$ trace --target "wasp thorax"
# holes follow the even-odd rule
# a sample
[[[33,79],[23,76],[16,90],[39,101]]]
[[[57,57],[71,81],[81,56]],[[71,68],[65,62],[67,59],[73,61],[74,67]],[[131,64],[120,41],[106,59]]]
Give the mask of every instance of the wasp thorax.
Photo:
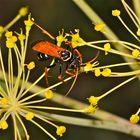
[[[60,52],[61,58],[63,61],[67,61],[71,59],[72,53],[70,51],[66,50]]]

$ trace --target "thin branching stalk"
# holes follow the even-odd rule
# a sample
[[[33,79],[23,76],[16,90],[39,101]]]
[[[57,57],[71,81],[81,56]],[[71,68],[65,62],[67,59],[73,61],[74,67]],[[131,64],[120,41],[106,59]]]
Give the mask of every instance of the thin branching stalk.
[[[82,13],[83,11],[85,15],[90,19],[93,24],[101,23],[106,25],[106,29],[105,27],[106,32],[103,32],[104,36],[110,40],[118,40],[119,42],[119,39],[116,35],[105,23],[96,13],[86,2],[85,0],[73,0],[73,1],[82,11]],[[124,53],[129,54],[129,51],[125,48],[119,45],[114,43],[113,46],[114,44],[115,48],[121,52],[126,52]],[[126,62],[130,62],[135,61],[134,59],[123,56],[123,57]],[[133,68],[133,66],[129,66],[134,70],[135,70],[139,68],[139,65],[136,66],[136,64]],[[107,31],[107,35],[106,33]]]

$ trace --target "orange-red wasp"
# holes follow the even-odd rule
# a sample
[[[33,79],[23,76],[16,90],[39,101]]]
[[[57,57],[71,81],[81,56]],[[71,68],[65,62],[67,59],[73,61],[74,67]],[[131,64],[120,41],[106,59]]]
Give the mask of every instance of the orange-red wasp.
[[[60,69],[60,73],[58,77],[61,81],[62,79],[62,64],[65,63],[66,63],[66,73],[72,76],[76,75],[75,76],[75,78],[69,90],[66,94],[66,97],[69,94],[75,83],[76,82],[80,67],[83,65],[82,61],[82,57],[80,53],[77,49],[73,49],[73,51],[72,52],[64,48],[58,46],[45,40],[41,40],[43,41],[38,41],[35,43],[33,45],[32,49],[37,52],[38,52],[38,59],[42,61],[47,60],[51,57],[55,58],[55,63],[47,67],[48,68],[54,67],[57,64],[59,64]],[[43,33],[47,34],[48,36],[54,40],[56,40],[53,36],[37,24],[33,21],[35,25],[43,31]],[[96,59],[95,57],[92,61]]]

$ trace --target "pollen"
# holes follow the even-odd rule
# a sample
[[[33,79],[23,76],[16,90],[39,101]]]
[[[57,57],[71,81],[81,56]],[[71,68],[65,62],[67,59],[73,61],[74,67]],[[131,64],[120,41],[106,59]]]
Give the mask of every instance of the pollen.
[[[134,49],[132,52],[132,56],[136,58],[139,57],[140,53],[140,51],[138,49]]]
[[[105,44],[104,45],[105,54],[106,56],[111,49],[111,47],[110,43],[107,43]]]
[[[35,63],[36,62],[32,61],[28,64],[27,65],[28,70],[31,70],[35,68]]]
[[[102,75],[105,77],[109,77],[111,73],[111,69],[107,68],[106,68],[102,71]]]
[[[96,68],[94,72],[96,77],[97,77],[101,75],[101,72],[99,68]]]
[[[32,112],[28,112],[25,116],[26,120],[27,120],[31,121],[34,117],[36,115]]]
[[[120,16],[120,12],[121,14],[120,10],[116,9],[117,10],[112,10],[112,15],[115,16]]]
[[[4,120],[2,121],[0,121],[0,129],[3,129],[4,130],[8,128],[8,123]]]
[[[99,97],[91,96],[88,98],[87,98],[90,104],[94,106],[97,105],[100,98]]]
[[[46,99],[52,99],[54,96],[54,94],[52,90],[48,90],[48,91],[44,93]]]
[[[139,27],[136,33],[139,37],[140,35],[140,29]]]
[[[96,24],[94,28],[96,31],[103,31],[103,30],[105,26],[105,24],[101,24],[103,23],[99,24]]]
[[[66,127],[64,126],[59,126],[58,128],[57,126],[56,134],[60,136],[61,138],[63,135],[66,131]]]
[[[9,102],[10,101],[6,98],[1,98],[0,100],[0,104],[5,105],[7,105]]]
[[[90,105],[84,109],[84,112],[89,113],[95,113],[96,107],[97,106]]]
[[[27,7],[22,7],[19,11],[19,15],[22,16],[26,16],[28,12],[28,7],[26,6]]]
[[[131,114],[130,121],[130,122],[135,124],[138,123],[139,119],[140,121],[140,118],[137,114],[133,114],[132,116]]]

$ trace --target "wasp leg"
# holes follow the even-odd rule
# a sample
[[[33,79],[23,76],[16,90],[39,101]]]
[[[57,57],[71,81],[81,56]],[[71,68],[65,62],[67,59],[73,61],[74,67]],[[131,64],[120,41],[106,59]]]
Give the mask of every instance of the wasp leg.
[[[78,73],[79,71],[77,67],[76,69],[76,73],[75,74],[71,72],[69,72],[67,68],[66,73],[72,76],[75,76],[74,81],[73,81],[71,86],[68,91],[65,95],[66,96],[70,93],[75,84],[76,81],[78,77]]]
[[[77,60],[79,57],[81,64],[82,62],[82,56],[80,52],[76,49],[75,48],[73,53],[76,54],[77,54],[78,58],[77,56]]]
[[[63,82],[65,81],[63,81],[62,72],[62,61],[57,59],[56,62],[57,64],[58,62],[59,68],[59,72],[58,79]]]
[[[45,68],[45,77],[47,85],[49,85],[48,82],[48,69],[52,68],[57,64],[55,63],[46,67]]]

